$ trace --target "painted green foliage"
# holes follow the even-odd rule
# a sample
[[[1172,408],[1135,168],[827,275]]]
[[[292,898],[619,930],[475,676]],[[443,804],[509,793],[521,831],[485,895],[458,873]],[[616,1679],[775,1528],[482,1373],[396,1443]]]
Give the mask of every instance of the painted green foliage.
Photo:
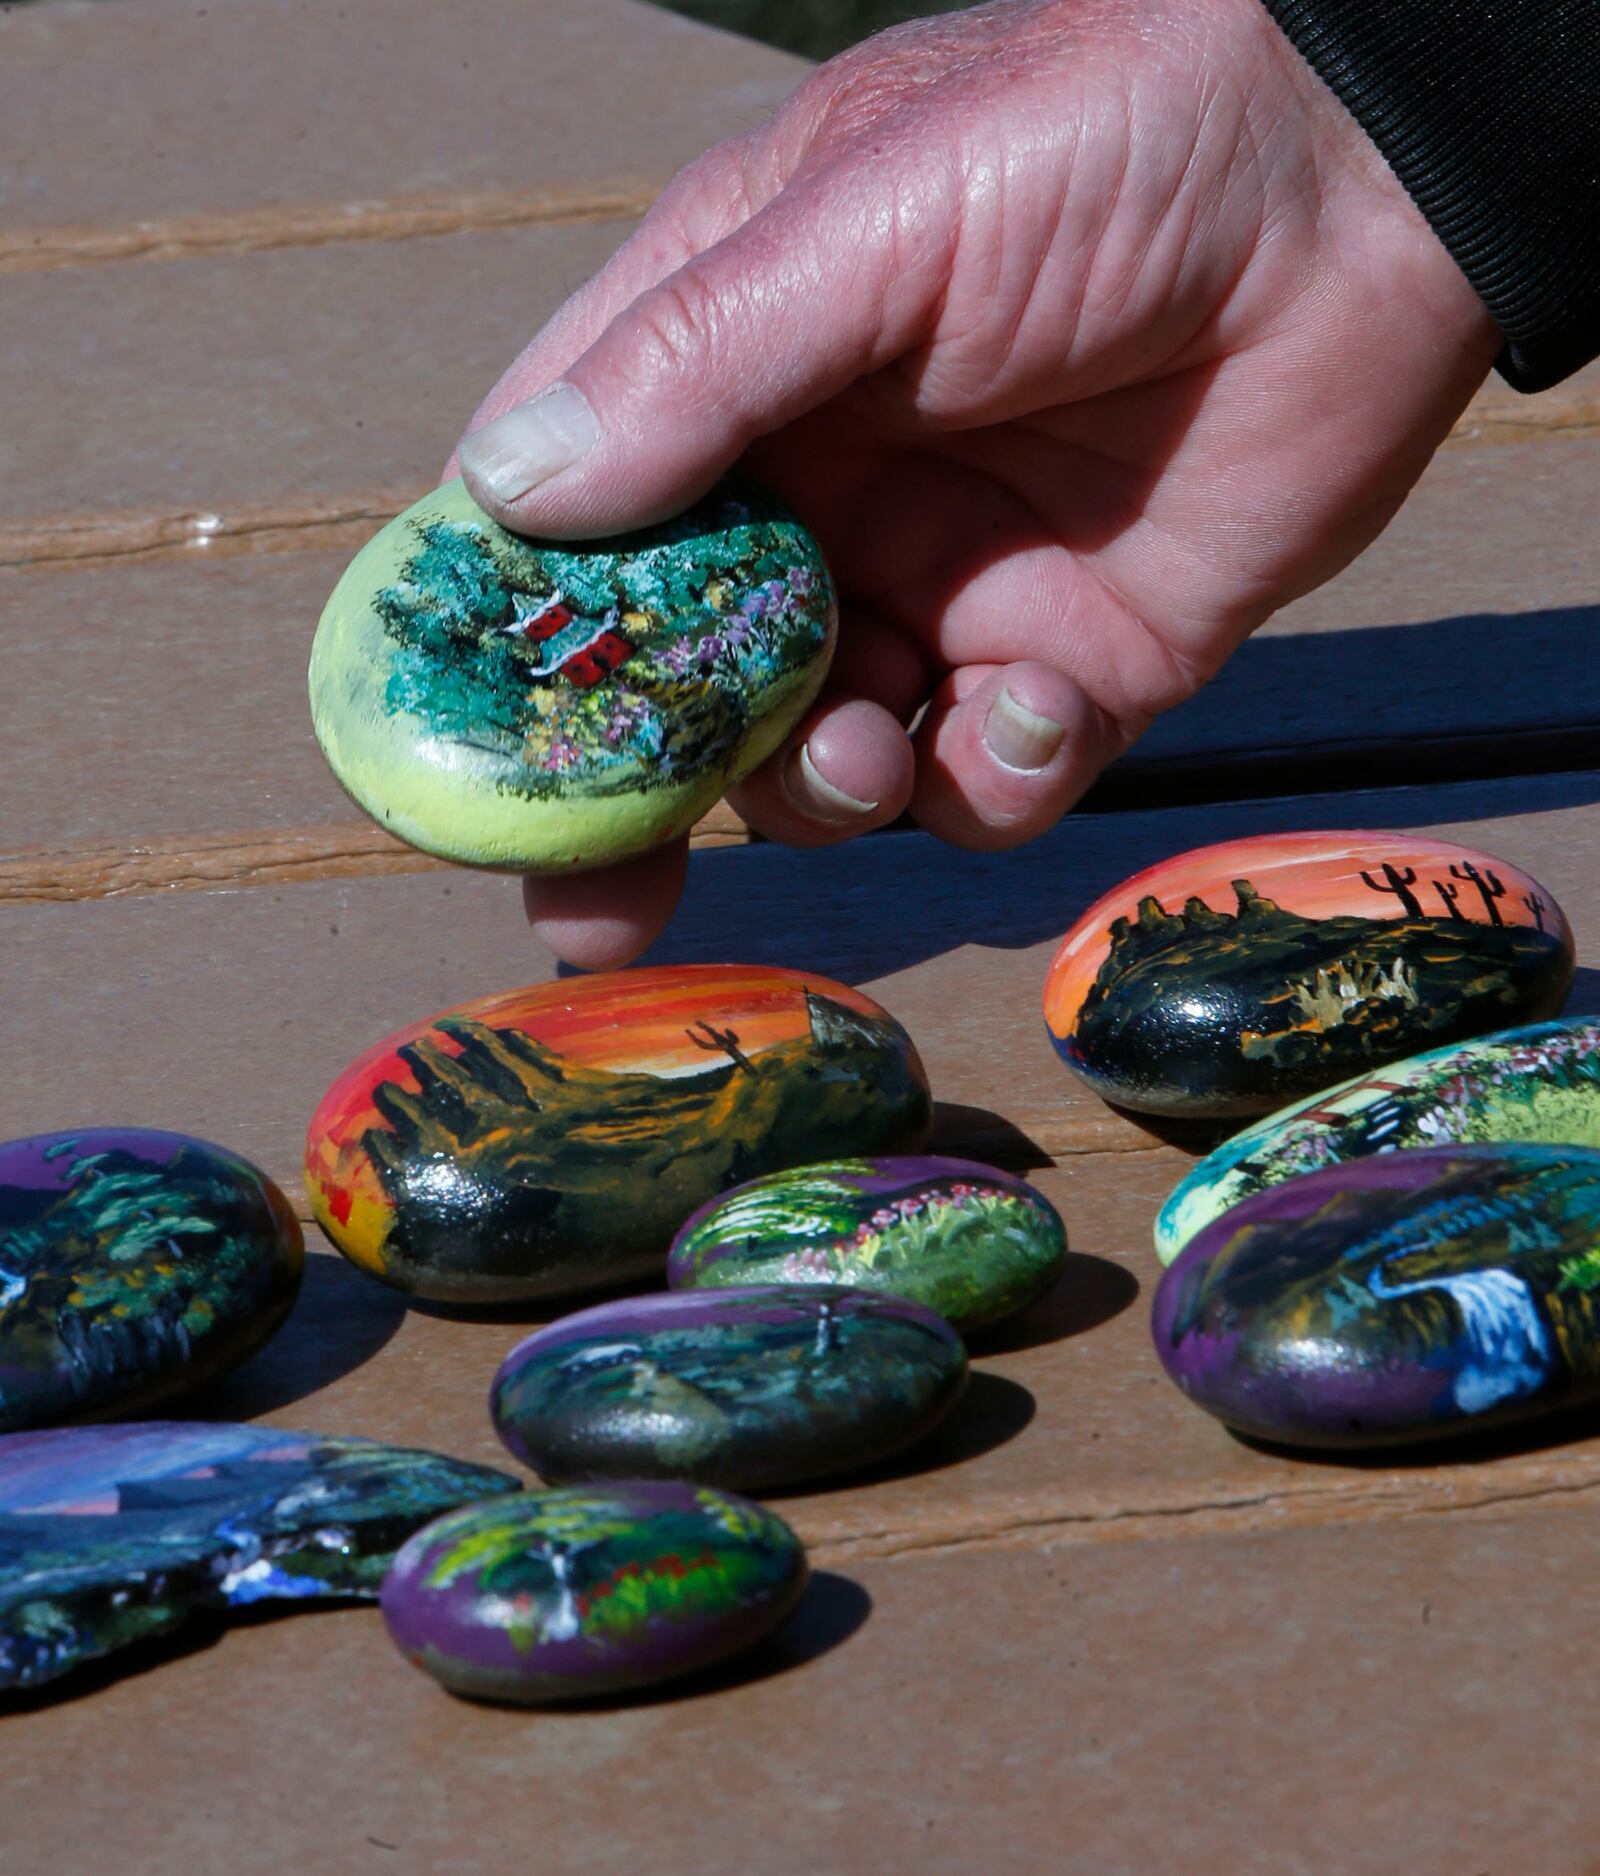
[[[169,1391],[175,1380],[203,1378],[263,1339],[291,1305],[300,1278],[300,1236],[284,1205],[246,1164],[201,1144],[179,1144],[170,1154],[128,1149],[110,1135],[81,1139],[67,1135],[38,1154],[56,1176],[47,1186],[0,1183],[0,1427],[8,1429],[66,1417],[94,1410],[125,1409]]]
[[[416,542],[398,580],[378,593],[375,610],[398,652],[386,686],[388,705],[423,720],[435,733],[514,763],[502,785],[531,798],[557,797],[579,782],[590,794],[607,795],[684,780],[727,763],[765,697],[815,666],[832,632],[834,597],[821,559],[786,511],[749,484],[726,485],[673,523],[568,549],[521,540],[491,524],[435,519],[409,523]],[[558,602],[607,643],[616,662],[575,681],[550,669],[551,645],[522,629],[541,608]]]

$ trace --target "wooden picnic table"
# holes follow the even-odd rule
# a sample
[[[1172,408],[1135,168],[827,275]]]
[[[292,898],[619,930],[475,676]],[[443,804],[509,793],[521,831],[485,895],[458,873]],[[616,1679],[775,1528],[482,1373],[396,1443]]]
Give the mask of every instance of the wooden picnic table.
[[[1599,372],[1533,401],[1486,387],[1387,536],[1344,577],[1280,615],[1205,694],[1158,726],[1054,835],[1008,856],[958,855],[911,831],[807,855],[753,843],[725,809],[701,827],[684,909],[651,958],[798,964],[863,984],[912,1029],[935,1081],[941,1144],[1028,1170],[1067,1215],[1074,1252],[1055,1296],[975,1347],[971,1398],[930,1450],[868,1481],[783,1498],[819,1572],[801,1616],[755,1663],[682,1697],[539,1715],[455,1702],[399,1659],[369,1608],[215,1628],[0,1715],[0,1871],[11,1872],[705,1872],[1434,1872],[1578,1876],[1596,1865],[1594,1562],[1600,1443],[1580,1426],[1424,1464],[1296,1460],[1244,1445],[1179,1398],[1147,1345],[1153,1213],[1189,1157],[1069,1082],[1045,1041],[1038,996],[1052,941],[1107,885],[1174,850],[1235,834],[1323,825],[1427,828],[1514,857],[1562,898],[1580,939],[1574,1010],[1600,1011]],[[319,607],[354,546],[434,477],[475,401],[535,324],[613,248],[677,164],[768,111],[805,70],[790,58],[624,0],[108,0],[0,10],[0,606],[8,712],[0,747],[0,1137],[101,1121],[173,1126],[237,1146],[296,1194],[304,1122],[330,1077],[371,1039],[447,1003],[553,973],[508,882],[427,861],[356,816],[309,734],[303,670]],[[277,1341],[187,1411],[427,1444],[495,1464],[485,1384],[523,1323],[414,1309],[316,1243],[301,1304]]]

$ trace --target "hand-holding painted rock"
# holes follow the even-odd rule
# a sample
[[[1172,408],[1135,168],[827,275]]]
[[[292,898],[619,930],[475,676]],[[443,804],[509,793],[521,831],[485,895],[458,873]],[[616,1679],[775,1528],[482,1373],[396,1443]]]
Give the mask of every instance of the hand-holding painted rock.
[[[1146,870],[1100,900],[1067,934],[1047,974],[1044,1011],[1052,1040],[1068,1065],[1108,1101],[1150,1113],[1222,1118],[1260,1113],[1427,1048],[1557,1013],[1573,972],[1573,939],[1559,905],[1526,874],[1496,858],[1424,836],[1335,831],[1265,836],[1193,851]]]
[[[1234,1136],[1196,1164],[1164,1204],[1156,1225],[1155,1250],[1169,1264],[1197,1232],[1252,1195],[1304,1173],[1394,1150],[1454,1144],[1547,1144],[1600,1148],[1600,1019],[1584,1017],[1529,1026],[1430,1051],[1285,1108]]]
[[[96,1658],[181,1625],[192,1610],[243,1607],[263,1600],[375,1597],[398,1543],[444,1509],[515,1489],[518,1481],[491,1469],[374,1441],[285,1431],[276,1427],[150,1422],[0,1436],[0,1690],[40,1685]]]
[[[937,1312],[964,1333],[1027,1308],[1057,1280],[1065,1258],[1066,1232],[1056,1209],[1033,1186],[997,1169],[964,1160],[928,1157],[835,1160],[766,1176],[714,1199],[686,1222],[671,1248],[667,1280],[676,1289],[701,1289],[750,1283],[843,1284],[909,1298]]]
[[[762,1506],[709,1488],[666,1482],[622,1482],[529,1493],[452,1513],[419,1532],[397,1555],[381,1597],[390,1635],[406,1656],[455,1693],[535,1705],[636,1690],[712,1665],[748,1648],[780,1624],[799,1601],[809,1575],[803,1550],[789,1526]]]
[[[904,1448],[943,1421],[966,1385],[967,1362],[961,1339],[944,1319],[912,1302],[832,1286],[803,1289],[763,1286],[641,1297],[576,1313],[532,1335],[507,1356],[491,1387],[490,1412],[507,1448],[548,1479],[681,1478],[741,1490],[761,1489],[865,1466]]]
[[[1600,1397],[1600,1152],[1542,1146],[1468,1147],[1389,1153],[1288,1180],[1237,1207],[1198,1235],[1162,1277],[1153,1308],[1153,1335],[1162,1362],[1190,1399],[1241,1431],[1292,1445],[1362,1447],[1480,1430]]]
[[[697,966],[634,970],[559,981],[480,1000],[401,1031],[362,1055],[335,1083],[311,1120],[306,1179],[315,1214],[335,1244],[354,1261],[396,1285],[432,1299],[485,1302],[571,1293],[661,1270],[673,1232],[689,1213],[738,1179],[859,1146],[874,1151],[920,1146],[932,1123],[925,1072],[906,1033],[870,998],[825,978],[766,968]]]
[[[312,651],[310,689],[314,727],[335,775],[363,809],[411,844],[453,860],[532,871],[598,866],[640,853],[686,832],[730,784],[774,752],[819,691],[833,649],[837,609],[827,569],[812,538],[773,497],[744,483],[723,483],[684,515],[630,535],[582,543],[535,542],[505,532],[477,507],[457,480],[427,496],[383,529],[358,555],[329,599]]]
[[[231,1152],[182,1135],[147,1129],[100,1127],[0,1143],[0,1433],[127,1413],[216,1377],[255,1352],[283,1322],[298,1293],[303,1260],[302,1233],[285,1197],[265,1175]]]

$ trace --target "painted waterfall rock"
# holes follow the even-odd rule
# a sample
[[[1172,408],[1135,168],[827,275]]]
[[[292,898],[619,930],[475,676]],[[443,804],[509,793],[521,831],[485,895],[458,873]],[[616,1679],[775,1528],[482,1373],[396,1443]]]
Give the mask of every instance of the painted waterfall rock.
[[[0,1436],[0,1690],[37,1686],[133,1643],[179,1627],[194,1609],[226,1610],[273,1599],[374,1598],[399,1542],[445,1509],[517,1488],[509,1475],[423,1451],[264,1426],[144,1422]]]
[[[298,1294],[303,1258],[301,1230],[284,1196],[266,1176],[234,1153],[187,1136],[149,1129],[99,1128],[30,1137],[0,1144],[0,1433],[128,1413],[216,1377],[255,1352],[282,1323]]]
[[[492,996],[413,1025],[367,1051],[335,1082],[311,1120],[306,1181],[316,1217],[346,1256],[394,1285],[437,1300],[484,1302],[562,1295],[660,1272],[675,1228],[698,1206],[736,1181],[857,1146],[873,1151],[921,1146],[932,1124],[926,1074],[908,1036],[881,1007],[851,988],[800,972],[755,967],[691,966],[640,969],[564,980]]]
[[[383,1612],[392,1637],[407,1657],[455,1693],[534,1705],[632,1691],[712,1665],[752,1646],[784,1620],[804,1592],[808,1573],[803,1547],[785,1522],[760,1505],[701,1485],[650,1481],[564,1487],[467,1508],[435,1521],[401,1549],[382,1591]]]
[[[1557,1013],[1573,972],[1573,943],[1566,919],[1550,894],[1509,863],[1429,837],[1377,832],[1328,832],[1263,836],[1196,850],[1141,872],[1098,902],[1067,934],[1047,974],[1044,1009],[1051,1037],[1067,1065],[1108,1101],[1151,1114],[1223,1118],[1258,1114],[1419,1050]]]
[[[812,538],[772,496],[743,482],[722,483],[686,514],[633,534],[584,543],[535,542],[501,530],[455,481],[419,501],[364,546],[329,598],[313,647],[309,679],[314,728],[336,777],[361,807],[404,841],[452,860],[525,871],[555,871],[612,863],[680,836],[736,781],[776,749],[819,691],[832,653],[838,612],[829,573]]]
[[[1455,1144],[1543,1143],[1600,1149],[1600,1019],[1583,1017],[1532,1025],[1427,1052],[1283,1109],[1239,1133],[1198,1162],[1167,1200],[1158,1217],[1154,1244],[1163,1263],[1170,1263],[1197,1232],[1252,1195],[1307,1172],[1396,1150]]]
[[[1526,1145],[1431,1148],[1377,1156],[1302,1176],[1257,1195],[1202,1232],[1163,1275],[1152,1311],[1156,1349],[1169,1374],[1193,1401],[1241,1431],[1285,1443],[1345,1447],[1424,1440],[1498,1425],[1600,1397],[1600,1152]]]
[[[532,1335],[510,1353],[494,1379],[489,1400],[495,1425],[507,1448],[550,1481],[678,1477],[737,1490],[762,1489],[866,1466],[928,1434],[954,1406],[966,1382],[967,1364],[963,1341],[943,1318],[912,1302],[834,1286],[796,1289],[776,1285],[639,1297],[578,1312]]]
[[[839,1160],[766,1176],[714,1199],[686,1222],[670,1249],[667,1280],[674,1288],[701,1289],[750,1283],[843,1284],[909,1298],[941,1314],[959,1331],[970,1331],[1025,1309],[1055,1283],[1065,1260],[1066,1231],[1056,1209],[1032,1185],[997,1169],[965,1160],[921,1156]]]

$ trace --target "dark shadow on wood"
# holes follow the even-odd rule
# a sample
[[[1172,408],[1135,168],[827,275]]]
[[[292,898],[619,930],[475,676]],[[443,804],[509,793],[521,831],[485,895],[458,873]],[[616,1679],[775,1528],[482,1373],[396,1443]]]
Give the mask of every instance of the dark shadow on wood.
[[[405,1318],[407,1298],[336,1255],[309,1253],[300,1295],[288,1318],[270,1342],[236,1370],[175,1401],[161,1404],[162,1418],[245,1421],[306,1398],[366,1363],[389,1342]]]
[[[1071,815],[1029,847],[998,854],[954,850],[921,833],[885,833],[830,848],[798,850],[768,845],[703,850],[691,855],[688,884],[678,917],[641,961],[656,964],[731,962],[802,969],[849,982],[874,981],[968,945],[1018,950],[1058,939],[1092,902],[1134,872],[1191,847],[1252,834],[1330,828],[1401,829],[1444,822],[1469,822],[1600,802],[1600,770],[1479,782],[1177,807],[1158,812]]]
[[[1052,1157],[1021,1128],[989,1108],[937,1101],[934,1106],[934,1132],[929,1152],[991,1164],[1026,1173],[1052,1164]]]
[[[1554,773],[1591,764],[1600,732],[1600,668],[1592,653],[1600,627],[1599,605],[1253,638],[1200,693],[1159,720],[1131,752],[1108,770],[1082,804],[1090,813],[1159,807],[1178,799],[1238,800],[1308,792]]]
[[[968,1335],[969,1353],[976,1359],[1052,1344],[1098,1329],[1128,1309],[1138,1298],[1142,1286],[1132,1271],[1106,1257],[1068,1250],[1060,1279],[1050,1292],[1018,1316]]]
[[[1417,1470],[1447,1465],[1480,1465],[1600,1439],[1600,1401],[1582,1405],[1553,1408],[1496,1429],[1477,1432],[1467,1431],[1432,1439],[1348,1449],[1291,1445],[1227,1429],[1239,1443],[1271,1455],[1308,1464],[1348,1470]]]
[[[1589,1016],[1600,1015],[1600,969],[1580,965],[1576,970],[1562,1012],[1563,1016]]]

